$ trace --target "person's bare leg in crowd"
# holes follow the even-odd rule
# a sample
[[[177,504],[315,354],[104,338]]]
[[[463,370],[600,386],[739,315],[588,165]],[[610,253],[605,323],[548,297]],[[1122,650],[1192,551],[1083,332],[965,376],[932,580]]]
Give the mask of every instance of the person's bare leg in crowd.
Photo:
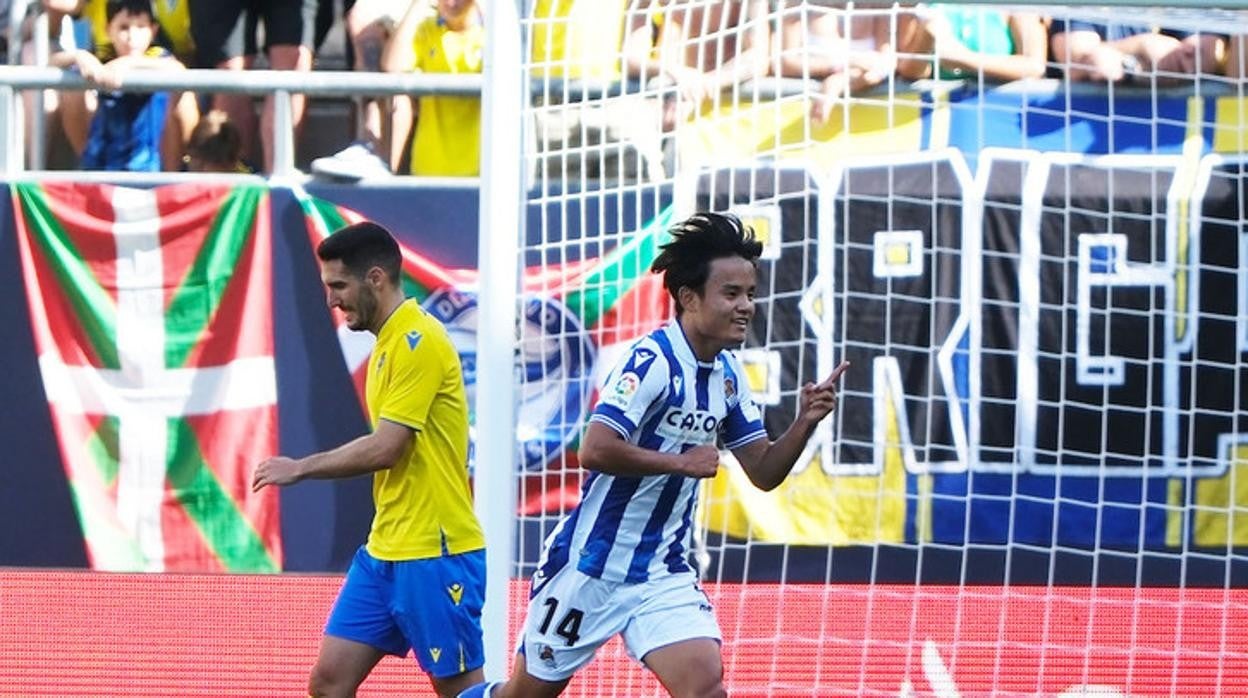
[[[311,71],[313,58],[310,48],[301,46],[280,45],[271,47],[269,51],[269,60],[273,70],[290,70]],[[261,124],[261,131],[264,150],[264,172],[273,172],[273,152],[274,96],[270,95],[265,100]],[[296,137],[300,131],[305,103],[305,97],[301,94],[292,94],[290,98],[293,130]]]

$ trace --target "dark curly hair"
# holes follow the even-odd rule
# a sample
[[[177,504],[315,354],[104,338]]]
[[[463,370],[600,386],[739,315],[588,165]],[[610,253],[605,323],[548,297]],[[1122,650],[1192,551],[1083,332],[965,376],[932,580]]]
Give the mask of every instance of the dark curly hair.
[[[672,239],[661,247],[661,251],[651,266],[651,272],[664,274],[664,285],[674,300],[678,316],[683,310],[677,294],[685,286],[702,296],[709,275],[711,262],[717,259],[738,256],[756,264],[762,252],[762,243],[755,239],[753,229],[746,226],[735,215],[706,212],[700,212],[672,226],[669,231]]]

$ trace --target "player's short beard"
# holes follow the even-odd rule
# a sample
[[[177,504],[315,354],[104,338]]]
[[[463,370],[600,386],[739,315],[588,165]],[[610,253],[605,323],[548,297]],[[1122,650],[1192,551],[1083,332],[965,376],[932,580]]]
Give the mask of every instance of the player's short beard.
[[[377,298],[371,289],[366,285],[361,285],[361,289],[356,300],[355,317],[355,322],[348,325],[350,329],[358,331],[371,329],[378,307]]]

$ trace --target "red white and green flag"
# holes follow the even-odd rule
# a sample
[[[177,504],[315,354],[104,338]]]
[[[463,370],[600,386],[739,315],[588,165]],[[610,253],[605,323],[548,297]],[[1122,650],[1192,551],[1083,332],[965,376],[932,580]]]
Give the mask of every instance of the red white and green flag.
[[[271,240],[266,187],[182,184],[143,189],[100,184],[23,182],[12,185],[20,255],[41,375],[92,568],[101,570],[279,572],[282,560],[278,495],[272,487],[252,494],[249,479],[254,464],[277,451],[277,416],[271,304]]]
[[[525,383],[520,397],[518,435],[527,470],[538,472],[574,441],[614,354],[670,317],[670,303],[659,276],[648,272],[673,220],[670,206],[636,231],[620,237],[621,243],[602,256],[524,269],[520,280],[525,297],[521,347]],[[406,296],[416,298],[447,325],[463,357],[471,400],[475,398],[475,310],[478,270],[445,268],[403,245],[402,283]],[[312,248],[338,229],[365,219],[360,213],[295,190],[305,215]],[[349,331],[341,314],[334,311],[334,320],[346,365],[353,376],[362,405],[365,368],[374,342],[371,333]],[[569,496],[575,497],[575,481],[559,478],[572,488],[566,496],[541,498],[555,508],[566,506]],[[530,508],[544,511],[549,505],[537,502]]]

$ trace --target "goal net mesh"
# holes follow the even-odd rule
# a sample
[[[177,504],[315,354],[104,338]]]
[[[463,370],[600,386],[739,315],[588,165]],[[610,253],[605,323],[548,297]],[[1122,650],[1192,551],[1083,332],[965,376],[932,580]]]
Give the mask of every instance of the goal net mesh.
[[[817,431],[786,482],[772,493],[755,490],[727,451],[717,477],[703,483],[692,553],[724,632],[725,685],[732,695],[1203,694],[1248,692],[1248,558],[1248,211],[1248,107],[1236,29],[1248,34],[1248,13],[1208,8],[905,6],[701,0],[626,4],[529,0],[521,23],[531,100],[523,112],[525,209],[517,467],[521,483],[517,580],[531,574],[544,537],[579,498],[578,440],[611,363],[638,337],[672,316],[667,297],[648,267],[670,224],[700,209],[737,213],[762,239],[756,318],[739,356],[773,439],[792,421],[800,387],[849,359],[839,408]],[[665,695],[616,640],[573,680],[568,695]],[[1129,20],[1144,27],[1118,42],[1087,27]],[[1074,37],[1099,41],[1083,54]],[[1070,39],[1057,55],[1057,28]]]

